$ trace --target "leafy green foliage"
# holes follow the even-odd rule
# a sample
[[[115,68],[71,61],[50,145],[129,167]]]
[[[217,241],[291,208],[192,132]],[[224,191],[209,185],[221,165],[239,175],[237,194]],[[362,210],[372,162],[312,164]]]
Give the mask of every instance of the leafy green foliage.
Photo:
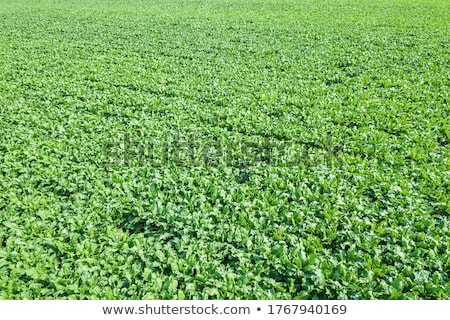
[[[85,1],[0,1],[0,298],[15,299],[347,299],[449,299],[450,245],[449,57],[450,3],[444,0],[374,1],[215,0],[201,1]],[[237,146],[254,142],[287,143],[294,151],[307,147],[308,152],[289,165],[266,161],[232,164],[216,161],[217,154],[199,156],[206,161],[181,165],[170,159],[157,166],[154,161],[117,161],[111,148],[120,148],[124,137],[146,145],[181,137],[195,137],[195,141],[220,142],[220,146],[230,146],[237,158],[245,156]],[[155,149],[155,157],[163,160],[163,149]]]

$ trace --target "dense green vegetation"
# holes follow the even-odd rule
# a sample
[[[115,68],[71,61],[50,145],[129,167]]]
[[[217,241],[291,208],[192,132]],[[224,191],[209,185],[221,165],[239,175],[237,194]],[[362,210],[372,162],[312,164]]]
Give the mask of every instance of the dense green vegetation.
[[[93,299],[317,299],[448,299],[450,290],[450,147],[449,69],[450,2],[446,0],[302,0],[186,0],[0,1],[0,298]]]

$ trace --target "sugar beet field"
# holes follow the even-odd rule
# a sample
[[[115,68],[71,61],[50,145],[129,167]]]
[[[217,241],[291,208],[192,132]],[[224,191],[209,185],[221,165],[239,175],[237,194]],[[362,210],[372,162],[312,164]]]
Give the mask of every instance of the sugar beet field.
[[[0,0],[0,299],[449,299],[450,290],[450,93],[450,2],[446,0],[203,0],[135,0],[25,1]]]

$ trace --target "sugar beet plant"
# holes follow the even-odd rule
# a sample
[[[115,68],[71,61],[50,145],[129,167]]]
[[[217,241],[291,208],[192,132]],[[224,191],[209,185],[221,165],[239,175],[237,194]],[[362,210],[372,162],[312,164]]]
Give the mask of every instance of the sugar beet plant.
[[[445,0],[352,1],[238,0],[167,0],[0,1],[0,298],[10,299],[449,299],[450,286],[450,161],[449,58],[450,3]]]

